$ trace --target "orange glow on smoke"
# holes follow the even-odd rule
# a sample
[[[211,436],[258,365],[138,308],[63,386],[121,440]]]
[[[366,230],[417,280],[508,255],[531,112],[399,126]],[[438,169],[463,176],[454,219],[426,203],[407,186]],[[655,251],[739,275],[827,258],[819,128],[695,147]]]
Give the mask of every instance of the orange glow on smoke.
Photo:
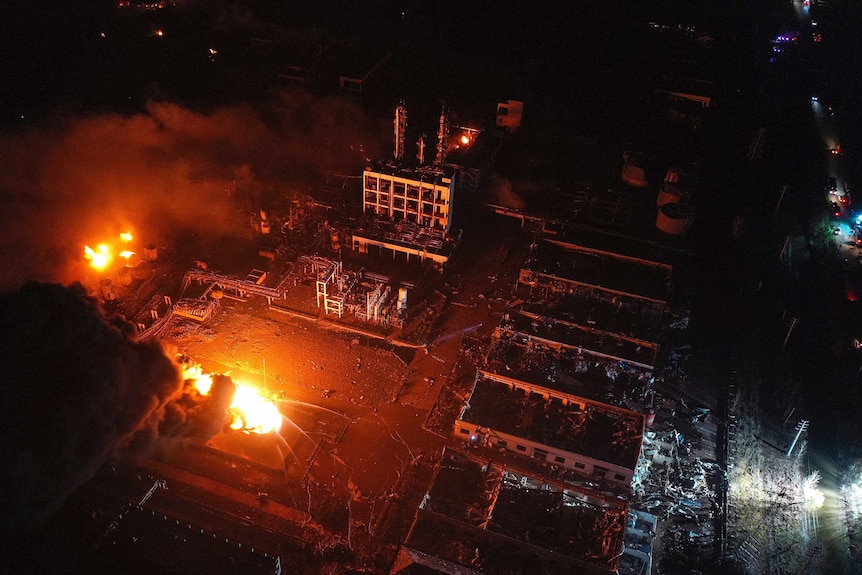
[[[248,433],[262,434],[277,433],[280,429],[282,421],[282,416],[277,407],[272,401],[260,395],[256,388],[234,381],[236,388],[233,399],[228,411],[232,418],[231,429]],[[183,370],[183,377],[187,380],[194,380],[196,389],[201,395],[205,396],[209,394],[213,383],[211,374],[203,373],[200,366],[185,366]]]

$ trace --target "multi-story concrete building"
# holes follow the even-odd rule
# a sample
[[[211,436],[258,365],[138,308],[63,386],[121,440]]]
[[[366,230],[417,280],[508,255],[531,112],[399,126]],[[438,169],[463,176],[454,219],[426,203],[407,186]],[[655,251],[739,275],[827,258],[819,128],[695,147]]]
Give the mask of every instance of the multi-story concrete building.
[[[384,217],[396,222],[403,221],[442,231],[449,232],[451,225],[451,208],[454,197],[455,184],[454,169],[445,167],[408,169],[393,165],[376,164],[367,167],[363,174],[364,210],[367,215],[375,215]]]

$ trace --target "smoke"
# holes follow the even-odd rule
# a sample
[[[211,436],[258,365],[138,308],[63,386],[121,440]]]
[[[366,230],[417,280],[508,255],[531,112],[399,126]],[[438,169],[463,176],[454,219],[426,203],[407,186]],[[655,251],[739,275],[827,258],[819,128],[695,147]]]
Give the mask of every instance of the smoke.
[[[161,243],[167,235],[183,230],[202,236],[247,236],[248,213],[262,197],[276,197],[287,181],[311,186],[329,172],[360,174],[366,154],[374,155],[379,132],[356,105],[342,98],[316,98],[300,92],[283,92],[258,106],[239,104],[201,113],[167,102],[149,102],[144,112],[129,116],[110,114],[66,120],[59,125],[0,137],[0,275],[0,287],[13,288],[28,280],[71,282],[81,279],[77,269],[83,245],[115,238],[118,232],[130,228],[141,241]]]
[[[489,182],[487,194],[491,202],[509,208],[519,210],[524,209],[525,205],[524,199],[514,190],[512,183],[507,177],[492,174]]]
[[[9,533],[38,526],[109,458],[131,448],[137,451],[152,449],[156,440],[163,437],[197,437],[206,439],[224,428],[235,385],[227,377],[217,378],[210,396],[200,397],[182,380],[178,366],[157,343],[134,341],[134,328],[122,318],[107,318],[95,299],[87,295],[84,287],[28,282],[15,292],[0,293],[0,480],[0,532]]]

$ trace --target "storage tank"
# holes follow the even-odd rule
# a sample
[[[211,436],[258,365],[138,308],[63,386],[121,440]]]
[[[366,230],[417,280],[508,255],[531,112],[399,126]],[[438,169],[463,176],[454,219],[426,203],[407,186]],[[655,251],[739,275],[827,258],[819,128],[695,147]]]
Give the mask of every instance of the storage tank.
[[[102,299],[107,302],[116,300],[117,296],[114,290],[113,285],[111,280],[107,278],[100,280],[100,288]]]
[[[149,244],[145,247],[142,258],[144,261],[153,262],[158,259],[158,252],[156,244]]]
[[[644,169],[640,166],[632,163],[625,163],[622,168],[621,177],[622,182],[632,186],[641,188],[646,187],[648,183]]]
[[[656,202],[656,206],[660,207],[666,204],[681,202],[684,196],[683,191],[677,183],[665,180],[662,184],[661,188],[659,191]]]
[[[654,424],[656,415],[655,408],[650,407],[645,410],[645,427],[652,427]]]
[[[690,205],[681,203],[667,203],[660,207],[658,213],[656,221],[656,227],[661,231],[667,234],[679,236],[685,234],[688,230],[694,218],[694,210]]]
[[[119,268],[118,273],[118,285],[123,286],[129,286],[132,282],[132,277],[131,270],[128,266],[124,266]]]

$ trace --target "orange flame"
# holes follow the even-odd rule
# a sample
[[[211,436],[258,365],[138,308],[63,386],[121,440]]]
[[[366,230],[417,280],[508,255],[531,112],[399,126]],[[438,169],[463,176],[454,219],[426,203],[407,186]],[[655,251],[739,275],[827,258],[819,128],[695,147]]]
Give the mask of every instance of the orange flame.
[[[108,266],[111,260],[110,249],[107,244],[99,244],[95,250],[86,245],[84,248],[84,257],[89,260],[92,266],[98,270],[103,270]]]
[[[258,434],[277,433],[280,429],[282,421],[282,416],[276,405],[270,400],[261,396],[256,388],[234,381],[236,388],[233,399],[228,411],[232,418],[230,429]],[[196,389],[201,395],[205,396],[209,394],[213,383],[211,374],[203,373],[201,367],[196,365],[192,366],[186,365],[183,369],[183,377],[187,380],[194,380]]]
[[[124,241],[125,242],[130,242],[133,238],[132,234],[129,232],[121,232],[120,235],[120,239]]]

